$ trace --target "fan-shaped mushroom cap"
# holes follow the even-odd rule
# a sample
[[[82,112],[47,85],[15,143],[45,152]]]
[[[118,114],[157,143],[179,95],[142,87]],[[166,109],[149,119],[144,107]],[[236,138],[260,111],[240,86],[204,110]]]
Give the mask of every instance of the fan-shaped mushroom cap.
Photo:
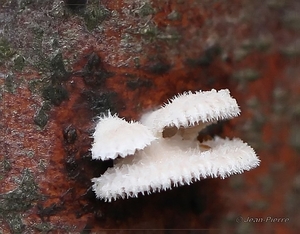
[[[135,122],[128,122],[122,119],[115,115],[111,115],[110,113],[106,116],[100,118],[96,126],[95,131],[93,135],[94,141],[91,150],[93,159],[99,159],[104,160],[117,158],[118,156],[125,157],[128,155],[134,154],[136,150],[140,150],[143,149],[156,139],[151,131],[145,126],[139,123]]]
[[[244,171],[258,166],[260,161],[251,147],[244,143],[239,139],[222,139],[217,137],[213,140],[205,142],[209,149],[203,152],[197,142],[172,139],[160,139],[155,141],[149,146],[142,151],[137,152],[135,155],[119,160],[113,168],[109,168],[101,177],[92,179],[94,183],[93,188],[98,198],[104,199],[109,201],[119,198],[137,197],[139,193],[149,193],[162,190],[170,189],[171,187],[191,183],[202,178],[213,177],[219,177],[224,178],[230,175],[240,173]]]
[[[166,104],[158,110],[144,114],[141,119],[141,123],[147,126],[154,131],[155,134],[160,133],[166,128],[176,127],[178,129],[191,127],[199,125],[204,127],[212,122],[225,119],[229,119],[239,115],[240,110],[235,99],[231,97],[228,89],[224,89],[218,91],[214,90],[208,91],[188,92],[178,95],[173,98]]]

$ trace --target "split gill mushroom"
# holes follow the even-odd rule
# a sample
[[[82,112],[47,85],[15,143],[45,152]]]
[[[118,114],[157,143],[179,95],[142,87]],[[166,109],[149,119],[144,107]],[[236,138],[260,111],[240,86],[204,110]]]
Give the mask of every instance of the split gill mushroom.
[[[207,126],[220,120],[230,119],[239,115],[240,110],[235,99],[230,96],[228,89],[218,91],[214,90],[209,91],[187,92],[170,99],[168,103],[156,110],[143,115],[139,123],[142,131],[133,127],[132,123],[127,123],[127,135],[123,135],[127,143],[139,136],[141,141],[144,139],[144,144],[134,146],[126,144],[121,147],[125,152],[118,152],[122,157],[115,160],[114,166],[98,178],[92,178],[93,187],[96,197],[110,202],[119,198],[136,197],[140,194],[151,193],[190,183],[207,178],[225,178],[234,174],[242,173],[258,166],[260,161],[251,147],[237,138],[231,140],[218,137],[200,143],[197,139],[198,133]],[[110,132],[108,127],[106,134],[111,133],[110,140],[115,143],[123,129],[120,124],[117,133],[113,127]],[[91,154],[97,153],[94,149],[98,141],[95,136]],[[96,128],[95,135],[99,124],[103,124],[111,115],[100,120]],[[141,137],[148,135],[150,130],[152,137]],[[113,159],[117,153],[113,149]],[[117,144],[124,144],[126,143],[121,141]],[[94,154],[92,158],[97,158]]]

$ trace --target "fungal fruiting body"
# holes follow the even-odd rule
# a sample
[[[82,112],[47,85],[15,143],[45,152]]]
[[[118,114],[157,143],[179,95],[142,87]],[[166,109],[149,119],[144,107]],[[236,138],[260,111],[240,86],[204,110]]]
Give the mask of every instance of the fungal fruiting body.
[[[188,184],[200,179],[210,177],[219,177],[224,178],[232,174],[242,173],[245,170],[249,170],[259,164],[259,161],[253,152],[249,150],[249,146],[238,139],[229,140],[216,137],[214,140],[204,142],[212,148],[207,151],[201,152],[199,145],[191,147],[189,142],[182,141],[181,144],[170,139],[160,139],[154,142],[143,151],[139,151],[135,155],[125,162],[121,160],[100,177],[92,180],[94,183],[93,188],[98,198],[103,198],[110,201],[119,197],[125,198],[132,197],[137,197],[138,193],[149,193],[157,191],[169,189],[173,186]]]
[[[94,140],[91,150],[93,159],[99,159],[104,160],[117,158],[118,156],[125,157],[128,155],[134,154],[136,150],[139,150],[144,148],[156,139],[151,132],[147,127],[137,122],[128,122],[120,118],[116,115],[112,115],[108,112],[108,116],[100,117],[95,129],[93,136]]]
[[[258,166],[260,161],[251,147],[239,139],[222,139],[218,137],[201,143],[197,140],[197,136],[200,131],[208,125],[219,120],[229,119],[239,115],[240,110],[235,99],[231,97],[228,90],[213,90],[205,92],[187,93],[176,96],[158,110],[145,114],[141,119],[141,123],[152,133],[152,137],[157,139],[152,141],[143,148],[139,147],[135,151],[129,150],[132,154],[128,157],[119,159],[115,161],[114,167],[110,168],[100,177],[92,179],[93,187],[97,197],[109,201],[119,198],[137,197],[139,193],[143,194],[163,190],[169,189],[173,186],[188,184],[200,179],[210,177],[217,177],[224,178],[230,175],[240,173]],[[109,129],[113,127],[108,124],[102,129]],[[117,150],[112,150],[114,156]],[[120,123],[118,128],[123,127]],[[126,146],[131,149],[135,147]],[[94,144],[97,144],[96,137]],[[95,136],[99,134],[95,132]]]
[[[229,119],[238,116],[240,112],[240,110],[235,99],[230,96],[229,90],[225,89],[218,91],[214,90],[201,92],[201,91],[193,93],[192,92],[188,92],[178,95],[173,98],[166,104],[158,110],[146,114],[142,117],[141,122],[150,128],[154,133],[159,135],[163,132],[169,132],[171,131],[176,134],[177,130],[181,130],[182,133],[191,132],[190,130],[195,128],[194,137],[196,137],[198,132],[210,124],[219,120]]]

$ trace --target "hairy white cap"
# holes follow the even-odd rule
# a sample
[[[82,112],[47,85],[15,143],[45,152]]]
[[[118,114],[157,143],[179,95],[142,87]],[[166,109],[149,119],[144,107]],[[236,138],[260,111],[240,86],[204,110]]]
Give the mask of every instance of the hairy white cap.
[[[109,201],[119,198],[137,197],[139,193],[149,193],[157,191],[169,189],[174,186],[189,184],[202,178],[213,177],[217,177],[224,178],[230,175],[240,173],[258,166],[260,162],[252,148],[238,139],[228,140],[230,139],[222,139],[217,137],[213,140],[203,143],[212,148],[203,152],[196,141],[189,141],[173,139],[160,139],[155,141],[149,146],[142,151],[138,151],[135,155],[119,160],[113,168],[109,168],[101,177],[92,179],[93,187],[97,197]]]
[[[104,160],[117,158],[118,156],[125,157],[128,155],[134,154],[137,150],[143,149],[151,143],[155,138],[150,130],[145,126],[139,123],[135,122],[128,122],[120,118],[116,115],[111,115],[109,112],[108,115],[100,118],[96,126],[95,131],[93,135],[94,141],[91,150],[93,159],[99,159]]]
[[[181,127],[185,128],[197,125],[203,123],[211,123],[220,120],[229,119],[238,116],[240,112],[239,107],[235,99],[231,97],[228,89],[224,89],[217,91],[213,89],[210,91],[187,92],[176,96],[169,100],[167,104],[155,111],[143,115],[141,119],[141,123],[147,126],[154,131],[155,134],[160,133],[167,127],[175,127],[179,129]]]

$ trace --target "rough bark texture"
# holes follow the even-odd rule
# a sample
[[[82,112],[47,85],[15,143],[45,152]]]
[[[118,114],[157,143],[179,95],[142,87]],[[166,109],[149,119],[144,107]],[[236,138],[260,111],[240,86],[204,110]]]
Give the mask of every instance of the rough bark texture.
[[[108,230],[158,229],[162,231],[168,229],[213,229],[220,233],[236,232],[241,233],[292,233],[300,229],[300,160],[299,156],[300,146],[300,39],[300,3],[296,0],[240,0],[221,1],[203,0],[130,0],[74,1],[0,0],[0,83],[1,87],[0,210],[0,232],[6,233],[59,232],[97,232]],[[260,167],[244,174],[233,176],[225,180],[209,179],[161,193],[109,203],[96,200],[91,188],[90,179],[101,175],[112,162],[91,161],[89,149],[92,141],[90,137],[95,125],[95,117],[109,109],[128,119],[136,119],[147,110],[160,105],[175,94],[189,90],[207,90],[211,89],[229,88],[241,107],[243,113],[239,118],[221,124],[212,131],[223,136],[240,137],[254,147],[262,162]],[[259,220],[247,221],[247,218],[269,218],[289,218],[286,222]]]

